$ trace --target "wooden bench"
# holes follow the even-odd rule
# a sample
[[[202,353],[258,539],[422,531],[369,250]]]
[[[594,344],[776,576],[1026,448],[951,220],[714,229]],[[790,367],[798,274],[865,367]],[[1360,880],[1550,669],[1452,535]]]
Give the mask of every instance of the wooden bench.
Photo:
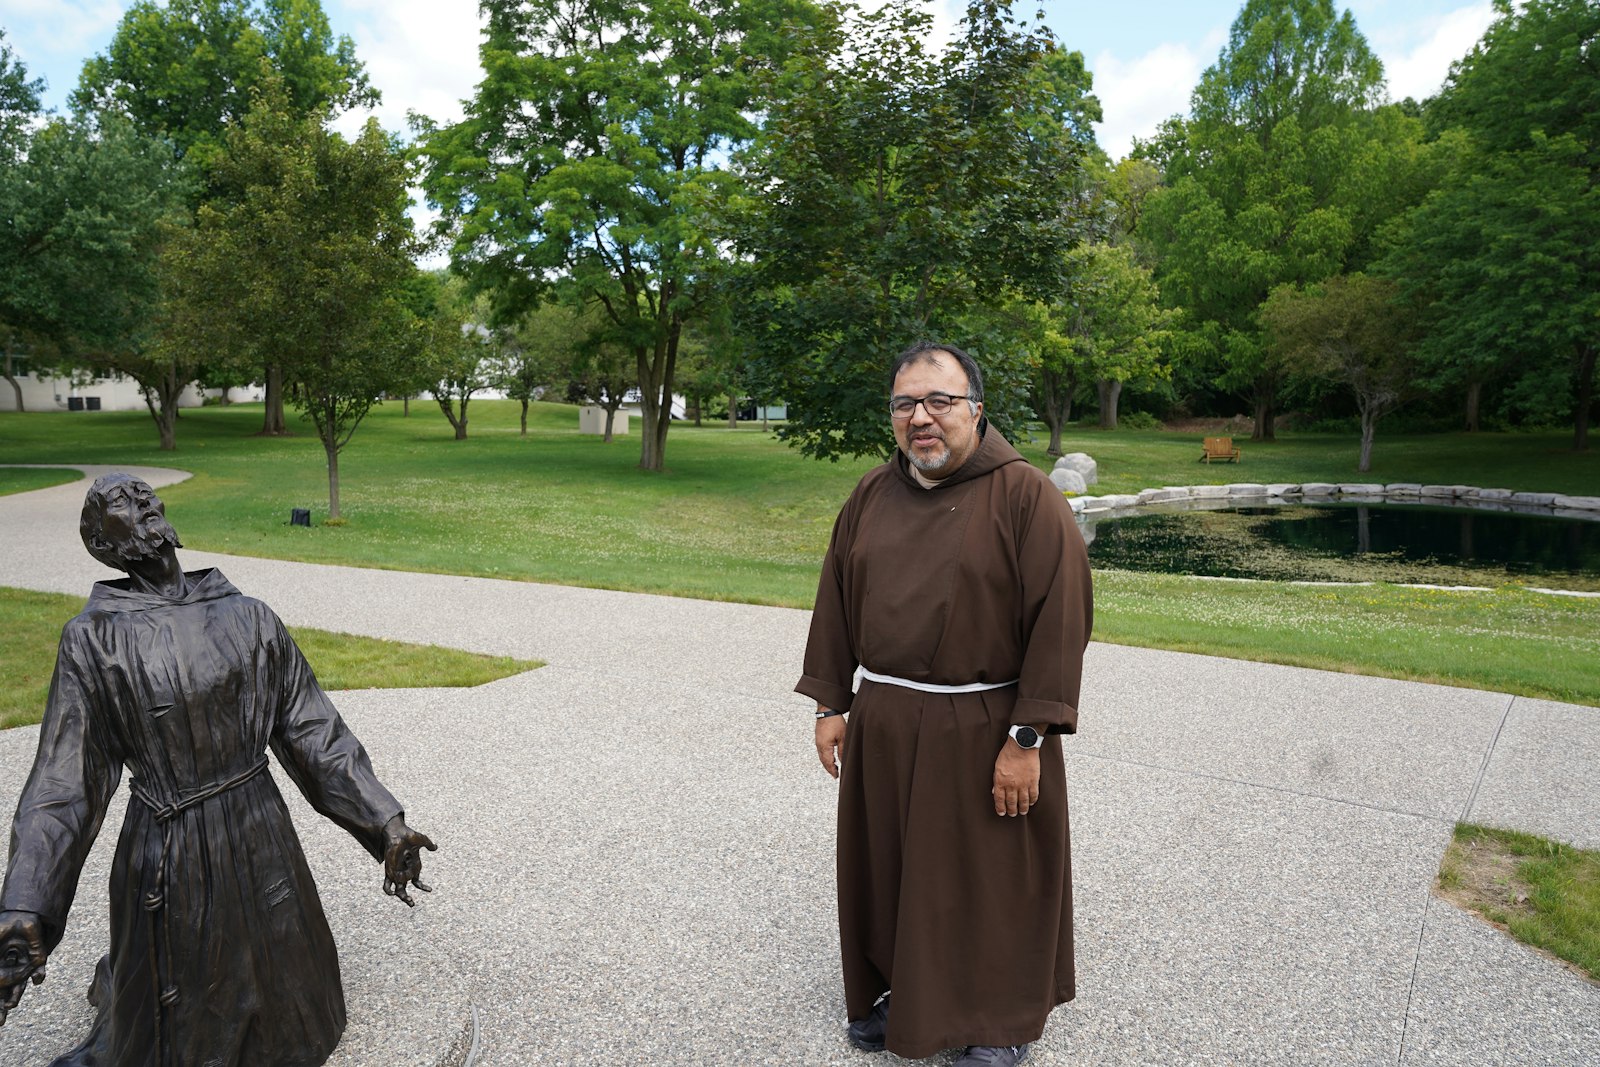
[[[1206,437],[1203,441],[1203,453],[1199,460],[1208,463],[1215,461],[1239,462],[1241,458],[1241,451],[1233,445],[1233,439],[1229,437]]]

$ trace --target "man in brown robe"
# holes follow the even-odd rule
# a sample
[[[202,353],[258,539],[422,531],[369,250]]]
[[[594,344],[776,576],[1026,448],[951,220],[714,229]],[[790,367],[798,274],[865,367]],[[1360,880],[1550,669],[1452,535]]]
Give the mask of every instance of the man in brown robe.
[[[1066,785],[1060,735],[1075,731],[1082,661],[1093,617],[1086,548],[1063,495],[983,419],[981,370],[954,346],[924,343],[902,353],[892,369],[891,417],[899,450],[892,460],[864,476],[836,520],[823,568],[798,691],[817,701],[816,748],[824,767],[840,781],[837,864],[841,940],[850,1040],[859,1048],[921,1059],[949,1047],[967,1046],[959,1067],[1009,1067],[1023,1059],[1054,1007],[1075,996]]]
[[[123,473],[99,478],[86,499],[81,530],[91,555],[128,573],[122,580],[97,583],[84,610],[64,627],[33,769],[18,801],[0,907],[0,984],[0,1023],[63,936],[81,870],[125,767],[131,772],[130,797],[110,877],[110,944],[90,991],[99,1013],[87,1038],[53,1067],[311,1067],[326,1061],[347,1023],[335,945],[283,797],[267,770],[267,748],[315,809],[351,833],[385,867],[385,891],[410,905],[408,885],[422,889],[419,850],[435,846],[407,825],[400,804],[378,779],[363,746],[345,725],[277,616],[263,603],[244,596],[216,570],[183,573],[176,558],[178,540],[150,486]]]

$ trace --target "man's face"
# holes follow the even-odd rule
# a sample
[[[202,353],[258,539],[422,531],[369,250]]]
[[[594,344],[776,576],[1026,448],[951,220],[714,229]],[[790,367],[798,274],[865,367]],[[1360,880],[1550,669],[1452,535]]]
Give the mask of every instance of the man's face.
[[[982,413],[982,403],[974,414],[966,399],[956,401],[947,414],[940,416],[930,415],[923,404],[917,404],[909,417],[891,419],[897,444],[913,465],[930,478],[942,479],[956,472],[978,446],[977,426]],[[933,394],[962,398],[968,391],[967,376],[956,359],[947,353],[933,352],[926,357],[915,359],[901,368],[894,381],[891,399],[905,398],[920,399]]]
[[[148,484],[130,479],[113,485],[104,495],[101,516],[102,536],[122,559],[129,561],[159,556],[165,546],[181,547],[177,536],[164,514],[164,506]]]

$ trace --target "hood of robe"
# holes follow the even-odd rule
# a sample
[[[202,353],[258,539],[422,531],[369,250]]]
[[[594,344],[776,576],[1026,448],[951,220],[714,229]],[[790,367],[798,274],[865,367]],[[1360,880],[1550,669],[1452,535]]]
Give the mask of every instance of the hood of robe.
[[[175,598],[131,588],[132,578],[98,582],[93,586],[85,611],[124,612],[149,610],[203,602],[241,594],[215,567],[200,570],[184,573],[189,580],[188,589],[184,596]]]
[[[981,437],[978,446],[955,473],[941,480],[928,491],[936,491],[947,486],[957,485],[982,476],[1010,463],[1027,461],[1000,433],[991,427],[985,415],[980,421],[978,431]],[[900,479],[923,492],[923,487],[917,482],[911,471],[910,463],[904,452],[897,449],[892,463]]]

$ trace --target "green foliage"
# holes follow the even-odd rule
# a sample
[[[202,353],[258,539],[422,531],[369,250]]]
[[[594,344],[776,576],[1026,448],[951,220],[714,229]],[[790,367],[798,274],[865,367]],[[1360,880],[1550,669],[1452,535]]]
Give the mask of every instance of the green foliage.
[[[647,5],[619,0],[488,0],[482,6],[488,21],[480,52],[485,72],[462,122],[442,129],[416,117],[426,194],[441,211],[441,228],[453,237],[452,264],[479,290],[491,292],[498,317],[510,320],[533,309],[554,288],[566,304],[598,303],[612,323],[614,341],[626,345],[635,361],[643,419],[641,467],[661,470],[683,324],[702,312],[719,249],[706,225],[731,180],[722,163],[727,151],[754,136],[754,116],[764,108],[756,76],[791,50],[796,25],[819,17],[808,0],[665,0]]]
[[[1353,390],[1361,420],[1361,448],[1357,471],[1370,470],[1372,444],[1377,422],[1418,391],[1418,368],[1414,353],[1414,316],[1398,302],[1398,289],[1386,280],[1358,273],[1336,276],[1308,287],[1281,286],[1273,290],[1259,312],[1269,348],[1285,366],[1303,375],[1333,379]]]
[[[25,66],[6,42],[4,29],[0,27],[0,165],[9,165],[20,155],[28,126],[41,111],[40,94],[45,87],[42,79],[29,79]]]
[[[918,4],[903,0],[869,13],[851,12],[841,27],[825,26],[786,66],[760,139],[741,159],[750,187],[738,213],[740,249],[751,263],[738,309],[767,377],[780,383],[791,417],[780,433],[810,456],[886,455],[893,439],[882,410],[886,370],[895,353],[919,337],[940,337],[971,351],[985,368],[988,415],[1004,429],[1019,414],[1032,358],[1001,309],[1012,300],[1051,300],[1065,283],[1064,253],[1083,235],[1087,190],[1082,161],[1088,118],[1098,112],[1080,57],[1061,54],[1046,29],[1016,24],[1006,3],[970,4],[960,40],[942,57],[927,53],[929,16]]]
[[[407,161],[372,119],[352,142],[328,130],[323,115],[295,116],[280,83],[267,81],[241,124],[229,130],[225,153],[215,165],[218,176],[241,193],[236,201],[203,204],[195,230],[176,241],[168,262],[172,285],[169,343],[176,351],[196,353],[226,352],[252,366],[281,366],[305,417],[314,423],[326,454],[331,517],[339,517],[338,454],[384,392],[413,378],[423,333],[407,304],[415,239],[406,212]]]
[[[115,111],[125,114],[144,135],[169,138],[181,155],[193,155],[204,170],[224,151],[225,127],[243,120],[251,105],[252,95],[266,77],[281,78],[286,107],[298,116],[376,103],[378,95],[370,86],[349,37],[334,37],[318,0],[140,0],[127,9],[106,52],[87,60],[70,103],[80,113]]]
[[[1575,448],[1586,447],[1600,341],[1600,255],[1594,237],[1600,228],[1600,87],[1593,65],[1593,45],[1600,32],[1600,10],[1585,0],[1536,0],[1524,6],[1497,4],[1499,17],[1473,52],[1459,62],[1429,113],[1453,162],[1439,188],[1394,226],[1382,269],[1396,279],[1427,319],[1424,353],[1438,382],[1474,387],[1494,378],[1509,379],[1513,406],[1527,413],[1572,412]]]
[[[1377,226],[1416,196],[1421,125],[1394,108],[1371,108],[1382,95],[1382,68],[1348,13],[1338,17],[1330,0],[1249,0],[1232,26],[1229,43],[1194,93],[1192,119],[1168,126],[1161,150],[1170,186],[1150,196],[1140,233],[1155,246],[1163,295],[1185,313],[1182,349],[1196,376],[1209,375],[1224,389],[1250,393],[1256,405],[1256,438],[1272,437],[1272,413],[1286,373],[1264,342],[1254,313],[1275,286],[1315,282],[1360,264]]]
[[[403,688],[474,686],[541,666],[535,662],[475,654],[451,649],[294,627],[289,630],[326,689]],[[0,663],[0,730],[37,723],[42,718],[62,626],[83,608],[84,597],[43,593],[0,587],[0,627],[7,635],[7,655]]]
[[[31,345],[33,370],[47,369],[54,364],[130,374],[142,386],[165,448],[172,448],[177,395],[192,377],[153,344],[161,293],[157,259],[171,232],[187,220],[186,203],[193,185],[164,142],[142,136],[119,116],[105,115],[95,121],[55,119],[26,135],[24,152],[0,164],[0,255],[0,327],[7,352],[6,376],[11,378],[12,351],[20,341]]]

